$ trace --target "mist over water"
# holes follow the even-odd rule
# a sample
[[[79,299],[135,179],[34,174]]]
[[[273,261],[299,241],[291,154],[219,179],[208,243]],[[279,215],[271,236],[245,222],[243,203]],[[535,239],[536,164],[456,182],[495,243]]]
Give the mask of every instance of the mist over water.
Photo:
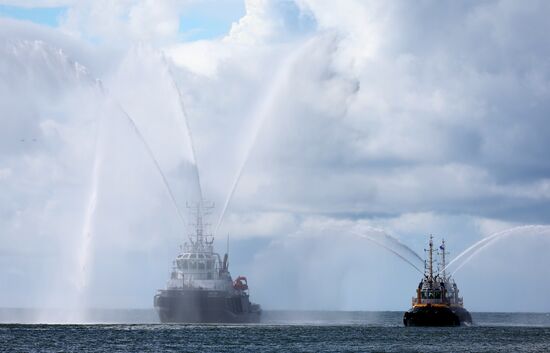
[[[402,327],[403,311],[332,311],[310,310],[266,310],[259,325],[283,325],[308,326],[312,325],[327,326],[339,326],[356,325],[378,327]],[[65,319],[70,315],[70,309],[53,309],[45,310],[46,314],[42,319],[37,319],[36,309],[0,308],[0,324],[11,324],[15,323],[28,324],[58,324],[77,323],[100,324],[130,324],[156,325],[160,324],[158,317],[154,309],[83,309],[82,314],[82,321],[77,320],[69,322]],[[501,327],[505,326],[518,327],[550,327],[550,313],[509,313],[473,312],[475,327]],[[166,325],[178,328],[190,325]],[[241,326],[239,325],[217,325],[221,326]],[[252,327],[256,325],[241,325]]]

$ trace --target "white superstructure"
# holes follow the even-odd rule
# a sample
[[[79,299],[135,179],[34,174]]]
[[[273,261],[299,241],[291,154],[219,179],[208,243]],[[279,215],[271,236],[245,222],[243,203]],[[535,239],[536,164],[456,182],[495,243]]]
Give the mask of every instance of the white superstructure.
[[[224,257],[223,261],[218,253],[214,252],[213,246],[214,236],[204,231],[208,225],[203,222],[203,217],[207,215],[212,206],[207,206],[202,202],[191,208],[191,212],[195,217],[196,223],[190,225],[194,227],[194,233],[190,234],[188,240],[181,248],[182,252],[178,255],[173,263],[173,267],[170,279],[167,282],[167,289],[181,289],[186,288],[207,289],[225,291],[234,291],[234,285],[230,274],[228,270],[227,253]]]

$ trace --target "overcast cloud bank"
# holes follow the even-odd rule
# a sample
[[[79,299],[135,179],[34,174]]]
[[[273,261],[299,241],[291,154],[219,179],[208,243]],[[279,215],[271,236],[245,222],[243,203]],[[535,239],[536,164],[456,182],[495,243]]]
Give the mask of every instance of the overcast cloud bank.
[[[179,33],[179,18],[190,4],[171,1],[141,1],[51,2],[69,8],[54,30],[26,22],[0,19],[0,230],[0,280],[4,289],[0,294],[0,306],[57,306],[76,296],[79,272],[77,256],[90,189],[94,155],[99,140],[104,150],[91,249],[90,280],[85,293],[87,305],[98,307],[150,307],[154,290],[163,286],[172,259],[186,234],[156,168],[124,114],[131,115],[166,175],[180,207],[197,198],[195,161],[200,173],[204,197],[215,202],[218,214],[244,160],[241,177],[219,232],[218,247],[223,252],[225,234],[230,233],[232,273],[248,274],[256,300],[268,308],[329,309],[405,309],[419,275],[378,246],[350,235],[349,230],[367,226],[382,228],[421,253],[429,233],[445,237],[453,254],[493,232],[521,224],[549,224],[550,204],[550,119],[550,43],[547,20],[550,5],[543,1],[390,2],[342,1],[337,8],[329,1],[302,0],[290,1],[248,0],[245,14],[223,37],[189,42]],[[529,235],[500,242],[457,273],[467,305],[473,310],[549,310],[550,284],[536,279],[544,276],[550,242],[544,236]],[[522,294],[526,301],[510,308],[516,284],[536,282],[538,291]],[[488,296],[493,290],[504,293],[498,302]],[[379,293],[381,282],[388,285],[387,292]],[[298,293],[295,303],[289,293]]]

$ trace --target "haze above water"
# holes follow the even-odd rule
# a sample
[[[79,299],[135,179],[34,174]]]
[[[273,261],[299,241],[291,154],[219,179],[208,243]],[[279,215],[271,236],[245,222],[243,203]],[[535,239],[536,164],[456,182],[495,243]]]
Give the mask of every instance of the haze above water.
[[[467,308],[474,312],[550,312],[550,283],[546,271],[550,266],[550,163],[546,155],[550,148],[550,81],[548,23],[549,3],[533,1],[526,5],[503,1],[455,3],[397,1],[391,4],[348,0],[335,8],[314,0],[280,1],[246,0],[245,13],[228,20],[224,34],[194,40],[182,31],[185,14],[193,13],[191,5],[140,1],[122,4],[113,12],[99,2],[63,3],[56,24],[47,26],[0,11],[0,307],[33,309],[0,309],[2,322],[156,322],[151,309],[153,295],[167,280],[172,260],[191,229],[185,205],[205,198],[218,206],[209,220],[218,251],[224,253],[228,234],[232,275],[247,275],[253,300],[267,309],[265,323],[289,322],[400,325],[399,313],[407,309],[421,276],[429,234],[434,234],[437,247],[443,237],[451,254],[446,270],[455,277]],[[547,314],[475,314],[474,321],[481,325],[522,324],[548,326]]]
[[[274,311],[266,310],[259,325],[365,325],[377,327],[402,327],[403,312],[397,311],[286,311]],[[141,324],[145,325],[152,324],[160,324],[156,312],[152,309],[88,309],[83,314],[83,321],[77,323],[130,325]],[[492,327],[503,326],[550,327],[550,314],[546,313],[489,313],[473,312],[474,326],[488,326]],[[65,320],[69,313],[53,309],[46,317],[48,321],[37,320],[37,311],[33,309],[0,309],[1,318],[0,323],[5,324],[19,323],[24,324],[67,324]]]

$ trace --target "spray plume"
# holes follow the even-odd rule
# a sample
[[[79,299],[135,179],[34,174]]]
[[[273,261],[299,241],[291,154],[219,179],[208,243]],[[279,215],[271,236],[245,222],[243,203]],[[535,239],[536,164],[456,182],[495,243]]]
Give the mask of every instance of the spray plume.
[[[201,201],[203,197],[202,187],[197,159],[197,154],[195,148],[194,141],[188,119],[187,113],[182,95],[178,85],[168,63],[163,54],[162,58],[168,73],[171,83],[173,87],[177,93],[180,110],[182,114],[182,118],[184,122],[185,128],[184,132],[189,142],[189,146],[188,146],[191,151],[193,160],[193,164],[195,165],[195,173],[198,191],[199,193],[199,201]]]
[[[91,185],[88,206],[86,211],[82,233],[82,242],[79,257],[79,268],[81,272],[77,282],[77,288],[81,291],[87,285],[88,279],[88,272],[91,243],[92,242],[93,220],[97,203],[97,197],[99,186],[99,181],[102,163],[103,151],[102,125],[103,118],[100,116],[98,123],[95,145],[94,160]]]
[[[393,247],[387,244],[385,244],[383,240],[379,239],[380,234],[383,239],[390,240],[393,244],[398,246],[399,249],[403,250],[414,257],[414,259],[419,261],[423,264],[422,258],[413,250],[399,241],[398,239],[388,234],[380,229],[372,228],[367,231],[378,235],[376,236],[365,231],[364,232],[352,231],[352,234],[364,239],[368,240],[389,251],[421,273],[423,273],[423,271],[403,254]]]
[[[458,263],[457,268],[450,274],[453,275],[466,264],[476,255],[485,248],[495,241],[508,236],[512,236],[524,234],[526,232],[530,231],[539,234],[550,233],[550,226],[538,225],[525,225],[508,229],[494,233],[472,245],[454,258],[445,268],[446,270],[455,263]],[[464,260],[460,260],[464,258]]]
[[[281,63],[273,81],[269,86],[268,90],[255,112],[256,118],[251,129],[251,133],[246,141],[244,154],[228,194],[226,198],[213,234],[217,234],[234,194],[242,175],[244,169],[250,157],[252,149],[256,143],[258,136],[265,121],[276,100],[281,93],[284,86],[288,81],[290,71],[297,57],[303,51],[299,50],[304,46],[294,49]]]
[[[97,203],[100,172],[103,157],[101,129],[102,129],[102,118],[100,118],[98,129],[98,135],[96,139],[96,145],[92,178],[91,192],[84,222],[83,229],[83,240],[79,260],[81,274],[78,283],[79,290],[81,290],[87,285],[87,281],[90,262],[90,254],[92,243],[93,220]],[[160,176],[168,194],[176,210],[178,216],[185,227],[186,223],[178,205],[174,194],[163,171],[153,153],[149,145],[140,131],[135,122],[123,108],[117,103],[113,101],[102,86],[101,81],[97,80],[97,86],[102,95],[122,113],[130,125],[145,149]]]
[[[134,120],[131,117],[119,104],[113,101],[113,103],[124,115],[138,137],[150,158],[154,164],[158,172],[162,179],[163,183],[180,219],[185,227],[186,222],[178,204],[174,194],[160,165],[155,157],[153,152],[146,140],[142,134]],[[106,94],[106,98],[109,99],[109,98]]]

